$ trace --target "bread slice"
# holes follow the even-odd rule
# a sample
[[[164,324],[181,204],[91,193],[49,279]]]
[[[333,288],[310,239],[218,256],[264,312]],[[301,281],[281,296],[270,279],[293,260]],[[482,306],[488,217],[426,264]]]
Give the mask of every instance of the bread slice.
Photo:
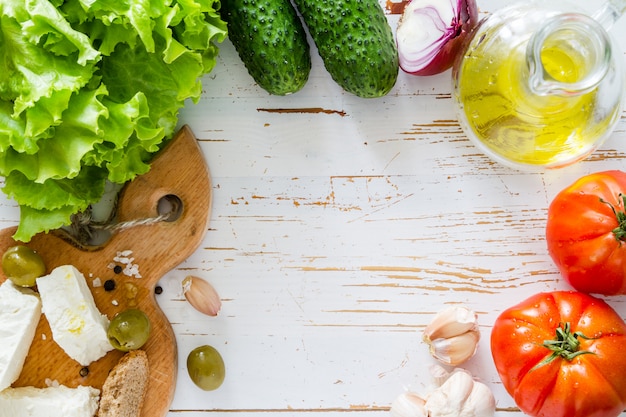
[[[102,388],[98,417],[139,417],[143,403],[148,384],[149,374],[149,365],[146,353],[142,350],[134,350],[125,354],[110,372],[105,381]]]

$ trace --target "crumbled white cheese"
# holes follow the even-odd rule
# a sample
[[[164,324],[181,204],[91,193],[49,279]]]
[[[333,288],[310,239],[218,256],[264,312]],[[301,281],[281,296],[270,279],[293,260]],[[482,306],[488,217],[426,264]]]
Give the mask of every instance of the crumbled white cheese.
[[[41,302],[36,293],[29,289],[19,288],[7,279],[0,287],[0,335],[2,342],[0,346],[0,391],[8,387],[19,377],[31,344],[34,338],[41,313]]]
[[[113,348],[108,340],[107,333],[109,322],[108,318],[99,311],[82,273],[71,265],[64,265],[54,269],[49,275],[36,279],[42,303],[42,309],[51,327],[53,340],[73,359],[85,367],[100,358]]]
[[[0,417],[94,417],[97,411],[99,402],[100,390],[87,386],[80,386],[73,388],[60,385],[43,388],[28,387],[8,388],[0,393]]]
[[[101,287],[102,285],[101,279],[98,277],[96,277],[96,278],[92,280],[92,286],[95,288]]]

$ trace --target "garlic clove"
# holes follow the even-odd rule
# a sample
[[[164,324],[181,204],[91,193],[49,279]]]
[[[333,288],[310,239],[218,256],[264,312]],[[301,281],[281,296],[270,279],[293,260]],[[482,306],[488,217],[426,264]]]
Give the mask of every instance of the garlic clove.
[[[187,276],[182,282],[183,294],[187,300],[195,309],[204,314],[211,316],[216,316],[221,308],[221,301],[219,296],[214,287],[205,280],[195,276]]]
[[[462,306],[454,306],[443,310],[437,314],[424,330],[423,339],[429,346],[430,353],[436,359],[446,364],[455,366],[460,364],[470,358],[475,354],[480,336],[478,324],[477,315],[474,311]]]
[[[473,330],[460,335],[444,339],[437,339],[430,342],[429,347],[430,354],[436,359],[448,365],[456,366],[464,362],[470,358],[476,353],[480,336],[478,331]]]
[[[458,417],[490,417],[494,416],[496,408],[496,402],[493,394],[489,388],[484,384],[474,380],[474,385],[472,390],[464,405],[461,415]]]
[[[474,311],[462,306],[454,306],[443,310],[436,314],[432,321],[425,328],[423,337],[425,341],[433,340],[441,338],[447,338],[465,333],[469,331],[478,329],[478,320],[477,315]]]
[[[428,413],[425,407],[425,400],[418,396],[418,395],[411,392],[406,392],[399,395],[393,402],[390,409],[390,413],[392,417],[429,417]]]
[[[390,410],[392,417],[495,417],[495,398],[487,385],[477,381],[468,370],[460,368],[454,368],[450,373],[437,364],[430,367],[430,372],[437,381],[438,387],[428,393],[423,398],[410,392],[406,392],[395,399]]]
[[[450,376],[450,372],[445,369],[441,366],[437,364],[432,364],[429,368],[430,374],[434,382],[436,387],[440,387]]]
[[[471,375],[467,372],[463,370],[455,369],[441,386],[430,394],[427,399],[425,406],[429,413],[429,417],[458,417],[463,407],[473,388],[474,381]]]

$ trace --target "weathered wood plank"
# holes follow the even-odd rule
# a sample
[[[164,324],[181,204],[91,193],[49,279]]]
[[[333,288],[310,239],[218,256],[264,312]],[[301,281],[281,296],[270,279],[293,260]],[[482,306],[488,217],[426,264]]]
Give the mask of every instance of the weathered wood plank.
[[[491,359],[488,343],[492,323],[502,310],[536,292],[567,288],[547,254],[544,233],[547,208],[555,194],[578,177],[598,170],[626,168],[626,113],[605,146],[585,161],[563,170],[525,174],[494,164],[471,144],[456,121],[449,72],[432,77],[415,77],[401,73],[397,85],[387,97],[367,101],[343,93],[325,71],[314,49],[311,79],[302,91],[287,97],[271,97],[252,83],[230,43],[221,44],[218,66],[204,81],[204,95],[198,104],[189,103],[181,113],[181,124],[188,124],[198,138],[213,178],[213,205],[210,226],[199,250],[159,282],[164,291],[157,299],[171,322],[178,342],[179,376],[169,417],[304,415],[313,417],[386,416],[392,400],[406,388],[426,391],[430,383],[427,367],[434,362],[421,339],[421,331],[437,311],[451,304],[464,304],[478,311],[482,337],[477,355],[463,366],[490,385],[498,401],[497,417],[522,417],[501,385]],[[224,355],[228,376],[219,390],[207,393],[195,387],[186,376],[185,357],[192,348],[205,343],[213,345]],[[218,318],[205,317],[188,306],[181,293],[180,282],[190,273],[211,281],[222,297],[223,307]],[[15,225],[18,209],[0,195],[0,226]],[[483,0],[480,4],[481,17],[511,1]],[[607,300],[626,318],[626,299],[612,296]],[[626,24],[614,28],[617,39],[626,39]],[[578,0],[580,6],[593,9],[594,5]],[[389,15],[394,29],[399,15]]]

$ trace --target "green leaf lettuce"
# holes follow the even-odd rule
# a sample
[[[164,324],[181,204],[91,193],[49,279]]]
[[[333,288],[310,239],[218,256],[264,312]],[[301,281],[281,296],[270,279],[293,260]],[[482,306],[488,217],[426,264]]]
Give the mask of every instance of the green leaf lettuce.
[[[180,109],[188,98],[196,103],[202,90],[201,77],[213,69],[218,52],[216,44],[226,38],[226,25],[219,17],[219,1],[199,0],[3,0],[0,4],[0,176],[4,177],[3,192],[20,205],[20,223],[14,238],[28,242],[35,234],[59,228],[70,223],[72,215],[84,210],[102,197],[105,181],[122,184],[149,170],[151,157],[174,135]]]

